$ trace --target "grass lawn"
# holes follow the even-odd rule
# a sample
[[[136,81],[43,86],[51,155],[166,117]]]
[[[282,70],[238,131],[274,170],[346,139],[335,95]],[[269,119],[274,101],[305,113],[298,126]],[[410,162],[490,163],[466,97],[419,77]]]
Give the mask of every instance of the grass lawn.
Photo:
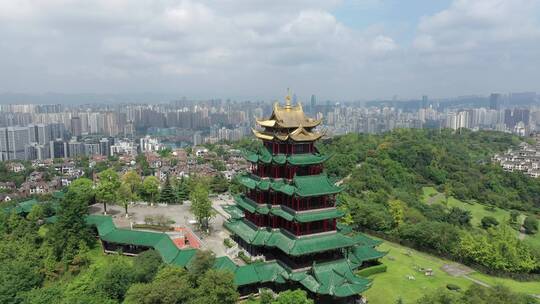
[[[383,251],[390,251],[381,261],[388,267],[387,272],[373,275],[368,278],[373,278],[373,285],[365,294],[368,299],[370,304],[380,304],[395,303],[400,296],[405,304],[414,303],[426,293],[441,288],[446,288],[447,284],[451,283],[459,286],[463,289],[467,289],[474,282],[464,277],[453,277],[441,270],[441,266],[453,263],[449,261],[393,243],[386,241],[377,248]],[[475,272],[468,275],[491,285],[501,284],[506,286],[516,292],[521,292],[529,294],[540,294],[540,284],[537,282],[521,282],[510,279],[503,279]],[[431,268],[434,272],[434,276],[427,276],[417,270],[419,267],[426,268]],[[415,280],[409,280],[406,276],[414,276]]]
[[[508,222],[510,216],[510,212],[506,210],[498,208],[494,208],[493,210],[488,210],[484,205],[477,203],[467,203],[454,198],[453,196],[448,199],[448,207],[458,207],[470,211],[472,216],[471,223],[474,226],[479,226],[483,217],[487,216],[491,216],[497,219],[499,223]],[[436,189],[432,187],[423,187],[423,201],[426,202],[429,197],[434,194],[438,193]],[[444,195],[434,203],[439,203],[444,204],[445,202]],[[525,216],[522,214],[519,220],[523,221]]]
[[[537,234],[532,235],[528,235],[526,236],[524,241],[530,245],[533,248],[540,251],[540,232],[535,233]]]
[[[488,211],[484,205],[477,203],[467,203],[454,198],[453,196],[448,199],[448,207],[458,207],[470,211],[472,216],[471,223],[473,226],[477,227],[481,224],[481,219],[486,216],[492,216],[497,219],[501,223],[508,222],[510,216],[510,212],[506,210],[498,208]],[[533,248],[540,251],[540,233],[536,233],[535,235],[527,235],[524,240],[527,243]],[[422,199],[425,203],[431,197],[438,193],[434,187],[424,187],[423,191]],[[440,196],[434,203],[444,204],[445,202],[444,196]],[[526,214],[521,213],[518,220],[522,224],[526,216]],[[516,236],[520,235],[516,230]]]
[[[530,294],[540,295],[540,283],[536,281],[524,282],[517,281],[512,279],[494,277],[481,273],[476,272],[472,274],[471,273],[470,277],[480,280],[490,285],[499,285],[497,284],[503,285],[509,288],[515,292],[520,292]]]
[[[383,251],[391,250],[381,261],[388,267],[387,272],[373,275],[369,277],[374,279],[373,285],[365,294],[368,299],[370,304],[380,304],[395,303],[400,296],[405,303],[415,303],[425,293],[441,288],[445,288],[448,283],[456,284],[463,289],[474,283],[466,278],[458,277],[452,277],[440,269],[440,267],[451,262],[393,243],[385,242],[377,248]],[[418,267],[431,268],[434,272],[434,276],[427,276],[417,270]],[[409,280],[406,276],[414,276],[415,280]]]
[[[427,199],[433,196],[434,196],[439,193],[434,187],[423,187],[423,194],[422,199],[424,202],[428,200]]]

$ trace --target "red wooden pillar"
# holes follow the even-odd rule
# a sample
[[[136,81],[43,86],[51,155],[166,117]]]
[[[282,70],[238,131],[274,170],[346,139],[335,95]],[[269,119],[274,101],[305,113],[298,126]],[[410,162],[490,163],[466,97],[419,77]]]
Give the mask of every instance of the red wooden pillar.
[[[307,224],[307,228],[306,231],[307,229],[307,234],[310,234],[311,233],[310,229],[311,231],[310,226],[310,224],[312,223],[308,222]]]
[[[291,179],[293,178],[294,174],[294,168],[296,167],[292,166],[291,166],[289,170],[289,174],[288,178]]]
[[[289,179],[291,179],[293,175],[293,167],[289,167],[288,176]]]
[[[324,220],[323,223],[323,230],[324,232],[328,231],[328,227],[327,223],[328,225],[328,220]]]

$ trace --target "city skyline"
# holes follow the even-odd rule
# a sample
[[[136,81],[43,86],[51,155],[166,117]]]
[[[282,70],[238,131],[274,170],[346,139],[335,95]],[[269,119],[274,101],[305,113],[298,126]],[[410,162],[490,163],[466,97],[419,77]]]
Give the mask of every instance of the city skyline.
[[[301,96],[318,95],[321,99],[350,100],[390,99],[395,95],[408,100],[425,94],[436,97],[477,94],[486,95],[494,91],[505,92],[540,91],[534,71],[540,61],[539,2],[531,0],[502,0],[406,1],[367,0],[363,1],[276,1],[264,4],[244,1],[212,2],[175,1],[164,4],[145,2],[95,1],[82,6],[79,2],[38,1],[4,2],[0,4],[0,34],[4,38],[0,54],[0,93],[42,94],[48,92],[67,94],[113,94],[189,96],[194,99],[222,98],[245,99],[275,99],[289,86]]]

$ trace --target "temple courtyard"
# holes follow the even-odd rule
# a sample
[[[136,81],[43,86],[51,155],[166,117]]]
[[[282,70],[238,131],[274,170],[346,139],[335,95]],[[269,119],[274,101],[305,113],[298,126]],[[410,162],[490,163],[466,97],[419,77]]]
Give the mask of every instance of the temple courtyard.
[[[125,217],[124,206],[107,204],[107,214],[112,216],[114,222],[118,228],[126,228],[131,229],[132,225],[145,224],[145,217],[149,217],[163,216],[175,222],[170,225],[176,228],[187,228],[191,230],[200,241],[200,248],[213,251],[218,256],[223,256],[227,255],[226,249],[223,240],[230,237],[229,232],[223,227],[223,223],[228,215],[221,207],[221,205],[232,203],[232,198],[228,195],[220,195],[211,198],[215,214],[210,223],[210,229],[209,233],[199,230],[195,218],[190,210],[191,204],[188,200],[183,205],[169,205],[155,204],[152,206],[146,202],[142,202],[131,204],[128,208],[129,217]],[[103,214],[103,204],[98,203],[90,206],[90,214]],[[177,232],[172,231],[167,233],[173,238]],[[229,256],[241,265],[243,263],[235,257]],[[138,230],[147,230],[140,228],[135,228]]]

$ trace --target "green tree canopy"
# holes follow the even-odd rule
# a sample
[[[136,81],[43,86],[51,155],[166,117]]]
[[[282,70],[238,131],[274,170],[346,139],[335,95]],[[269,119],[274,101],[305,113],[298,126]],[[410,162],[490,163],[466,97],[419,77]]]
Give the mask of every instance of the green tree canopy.
[[[122,182],[118,190],[118,199],[124,208],[126,217],[128,217],[128,209],[129,203],[134,201],[137,197],[137,195],[136,194],[132,192],[130,185],[124,182]]]
[[[133,271],[134,281],[146,283],[152,281],[152,280],[160,268],[163,264],[162,259],[158,252],[152,249],[143,252],[136,256],[133,263]]]
[[[195,256],[189,267],[189,272],[195,283],[204,273],[205,273],[213,267],[216,258],[215,255],[212,251],[206,250],[197,251]]]
[[[222,173],[218,173],[213,177],[211,181],[210,188],[214,193],[223,193],[227,191],[229,186],[229,182],[228,181]]]
[[[523,226],[527,234],[534,234],[538,232],[539,225],[539,221],[538,220],[535,216],[531,215],[530,215],[525,218]]]
[[[89,204],[93,202],[96,194],[94,188],[93,182],[87,178],[78,178],[71,183],[68,189],[68,195],[72,195],[85,202]]]
[[[209,196],[208,189],[201,183],[197,183],[191,193],[190,192],[191,210],[196,218],[199,226],[202,229],[207,229],[209,226],[209,221],[214,215],[211,202],[208,196]]]
[[[95,279],[97,288],[102,291],[110,298],[122,301],[126,292],[130,286],[134,281],[134,275],[133,277],[132,267],[124,260],[119,260],[115,263],[108,264],[105,269],[103,269]]]
[[[85,221],[88,211],[88,202],[90,195],[82,190],[86,188],[88,182],[83,180],[81,183],[73,183],[69,188],[65,196],[60,200],[60,204],[57,213],[57,221],[51,225],[46,237],[49,244],[51,244],[55,255],[58,260],[71,261],[78,253],[82,248],[90,247],[95,243],[91,232]]]
[[[195,298],[189,303],[197,304],[216,303],[229,304],[233,304],[237,303],[239,295],[234,284],[234,275],[230,271],[210,269],[198,280],[198,287],[195,293]]]
[[[177,198],[181,205],[183,202],[189,200],[190,190],[187,182],[183,176],[177,184],[176,188],[176,192]]]
[[[146,196],[150,201],[153,204],[157,195],[159,194],[159,180],[154,176],[148,176],[144,179],[143,184],[143,190]]]
[[[99,174],[99,180],[96,191],[96,196],[99,201],[103,203],[104,208],[104,212],[107,212],[107,202],[114,204],[118,201],[118,188],[120,187],[121,183],[120,179],[117,173],[112,169],[107,169]]]
[[[296,290],[288,290],[280,293],[277,298],[273,301],[272,300],[272,304],[312,304],[315,302],[307,297],[307,295],[306,291],[299,289]]]
[[[187,272],[182,268],[171,266],[166,266],[159,271],[154,279],[151,283],[135,284],[130,287],[126,294],[124,304],[174,304],[185,303],[191,298],[194,291],[194,287],[187,278]]]
[[[176,194],[170,182],[169,177],[170,176],[167,176],[166,181],[161,192],[159,197],[159,201],[162,203],[172,204],[176,203],[177,199]]]
[[[498,220],[492,216],[486,216],[481,219],[481,224],[482,228],[486,229],[498,226],[499,224]]]
[[[122,182],[128,185],[129,185],[130,189],[133,194],[137,194],[141,192],[142,190],[142,179],[140,175],[134,170],[131,170],[127,172],[122,176]]]

